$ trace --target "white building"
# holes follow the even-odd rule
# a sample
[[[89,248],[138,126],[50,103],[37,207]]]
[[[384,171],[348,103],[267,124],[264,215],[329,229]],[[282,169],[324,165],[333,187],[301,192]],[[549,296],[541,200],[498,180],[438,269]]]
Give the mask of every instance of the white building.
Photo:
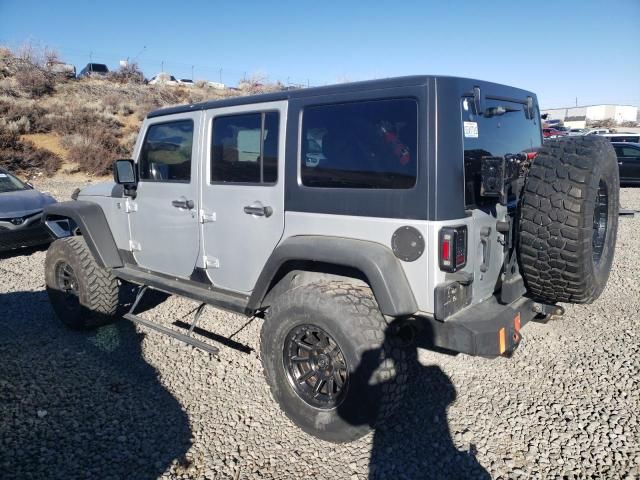
[[[602,105],[596,105],[548,109],[544,109],[540,112],[548,115],[547,119],[551,120],[555,119],[562,120],[565,125],[574,128],[584,128],[587,121],[603,120],[611,118],[618,124],[627,121],[637,121],[639,113],[638,107],[627,105],[600,104]]]

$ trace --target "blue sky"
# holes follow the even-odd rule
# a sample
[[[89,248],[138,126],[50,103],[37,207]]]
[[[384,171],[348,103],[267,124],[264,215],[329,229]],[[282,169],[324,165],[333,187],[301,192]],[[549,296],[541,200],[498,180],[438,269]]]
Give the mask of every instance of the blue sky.
[[[181,78],[190,78],[193,65],[195,79],[221,80],[232,85],[244,76],[258,73],[276,81],[320,85],[334,82],[423,73],[465,76],[509,84],[537,92],[543,108],[578,104],[613,103],[640,105],[640,56],[638,52],[640,25],[640,0],[590,1],[560,0],[556,2],[524,1],[397,1],[297,1],[293,2],[243,1],[130,0],[37,2],[30,0],[0,0],[0,44],[15,48],[28,41],[38,46],[57,49],[65,60],[81,68],[91,59],[116,68],[120,59],[136,59],[148,78],[163,69]]]

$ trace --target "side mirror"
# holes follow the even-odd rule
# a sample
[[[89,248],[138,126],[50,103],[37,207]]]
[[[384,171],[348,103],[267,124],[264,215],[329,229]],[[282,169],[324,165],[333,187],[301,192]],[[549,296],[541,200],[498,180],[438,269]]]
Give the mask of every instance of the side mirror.
[[[114,181],[118,184],[123,185],[124,189],[124,195],[135,199],[137,191],[137,176],[134,161],[130,159],[120,159],[114,161],[113,168]]]

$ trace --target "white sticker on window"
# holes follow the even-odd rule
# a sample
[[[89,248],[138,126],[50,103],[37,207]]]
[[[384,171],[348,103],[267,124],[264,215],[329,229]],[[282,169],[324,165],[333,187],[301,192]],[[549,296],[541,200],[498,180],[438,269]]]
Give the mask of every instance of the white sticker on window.
[[[7,178],[7,175],[3,173],[0,173],[0,178]]]
[[[479,137],[478,128],[477,122],[471,122],[465,121],[464,124],[464,136],[467,138],[477,138]]]

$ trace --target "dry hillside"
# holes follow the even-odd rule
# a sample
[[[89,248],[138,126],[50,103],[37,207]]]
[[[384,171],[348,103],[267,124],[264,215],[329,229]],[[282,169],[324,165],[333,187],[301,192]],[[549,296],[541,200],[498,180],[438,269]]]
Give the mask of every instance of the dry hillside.
[[[112,73],[107,79],[65,79],[51,74],[44,66],[54,54],[48,53],[38,54],[29,49],[18,53],[0,47],[0,166],[25,175],[84,172],[89,175],[101,176],[109,173],[113,159],[130,156],[141,120],[151,109],[174,104],[189,103],[241,94],[238,90],[217,90],[202,84],[192,87],[181,87],[143,84],[142,76],[135,66]]]

